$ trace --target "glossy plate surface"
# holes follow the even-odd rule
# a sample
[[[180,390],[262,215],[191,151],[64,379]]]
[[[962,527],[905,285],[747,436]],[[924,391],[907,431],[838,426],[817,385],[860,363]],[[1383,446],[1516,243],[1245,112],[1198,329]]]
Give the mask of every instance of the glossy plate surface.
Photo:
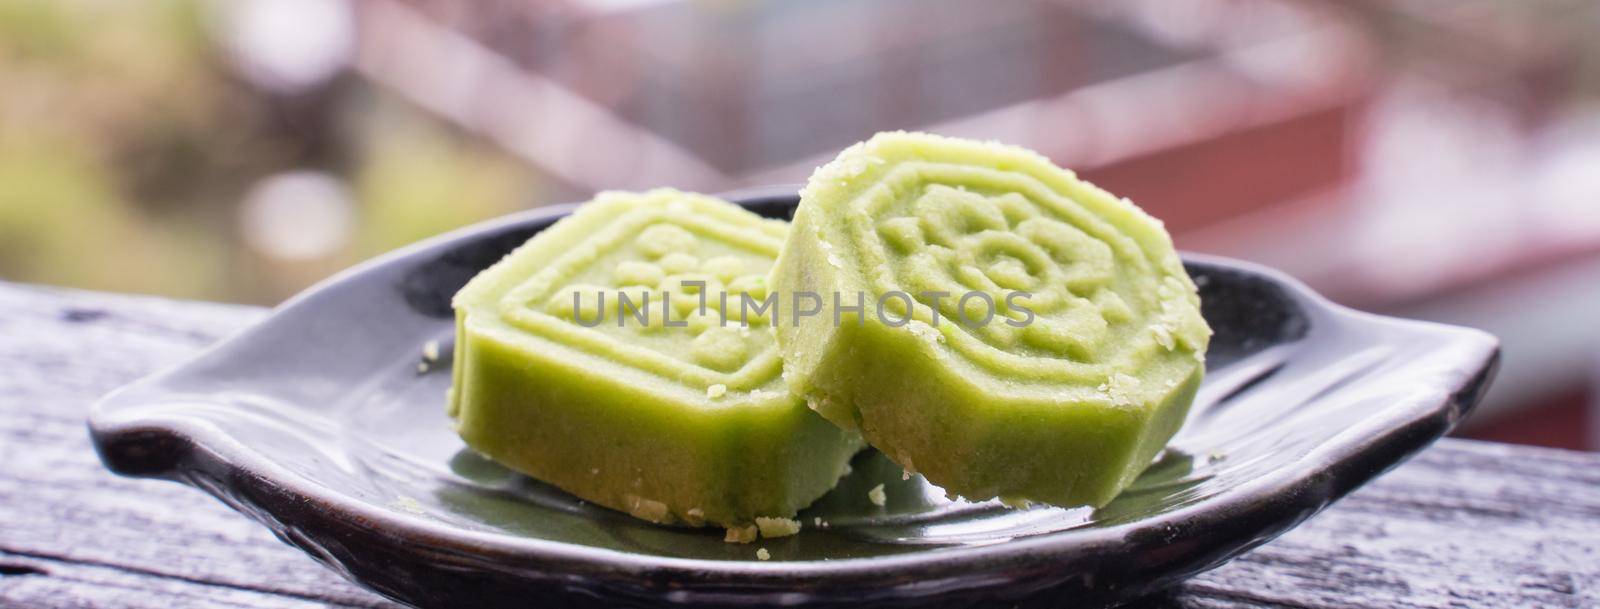
[[[871,451],[856,457],[854,473],[802,515],[802,535],[748,545],[723,543],[721,532],[660,527],[596,507],[466,452],[443,414],[454,329],[449,297],[472,276],[572,208],[540,209],[452,233],[356,267],[289,301],[267,320],[183,365],[116,391],[95,407],[89,425],[104,462],[120,474],[175,479],[206,490],[353,580],[388,596],[422,606],[595,606],[650,605],[966,606],[978,601],[1038,606],[1106,605],[1149,592],[1209,568],[1278,535],[1448,431],[1482,395],[1498,359],[1495,339],[1475,330],[1377,317],[1336,307],[1274,271],[1222,259],[1186,256],[1214,330],[1208,377],[1183,431],[1135,485],[1104,509],[1009,508],[955,501]],[[797,203],[794,195],[768,192],[733,197],[761,214],[785,218]],[[441,359],[419,374],[423,345],[437,340]],[[866,492],[880,482],[887,488],[887,506],[870,504]],[[755,560],[758,546],[770,551],[771,561]]]

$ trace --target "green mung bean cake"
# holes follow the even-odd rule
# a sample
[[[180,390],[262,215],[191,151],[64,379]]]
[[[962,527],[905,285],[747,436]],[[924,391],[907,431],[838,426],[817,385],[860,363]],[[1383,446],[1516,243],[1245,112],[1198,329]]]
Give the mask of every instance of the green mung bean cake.
[[[789,517],[834,487],[860,445],[858,434],[835,427],[811,411],[781,380],[781,363],[766,317],[720,316],[724,296],[765,298],[765,276],[783,244],[787,223],[761,218],[733,204],[704,196],[663,189],[642,193],[604,193],[544,231],[469,282],[454,298],[458,329],[449,411],[465,444],[492,459],[593,502],[651,521],[747,529],[759,517]]]
[[[803,190],[788,240],[769,278],[770,289],[781,294],[821,294],[822,312],[774,323],[789,386],[823,416],[846,429],[859,430],[870,445],[955,496],[1071,506],[1106,504],[1144,470],[1180,427],[1201,380],[1210,330],[1199,312],[1199,297],[1162,225],[1125,199],[1118,199],[1024,148],[924,134],[884,133],[849,148],[813,174]]]

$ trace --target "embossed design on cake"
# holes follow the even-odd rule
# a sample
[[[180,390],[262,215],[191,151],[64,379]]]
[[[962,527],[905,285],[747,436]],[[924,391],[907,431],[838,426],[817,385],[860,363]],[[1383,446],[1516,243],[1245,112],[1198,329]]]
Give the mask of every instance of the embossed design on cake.
[[[670,378],[685,379],[698,386],[720,384],[731,390],[751,390],[774,378],[781,371],[772,336],[761,327],[768,319],[751,314],[746,325],[740,304],[742,298],[765,299],[765,274],[782,244],[782,224],[765,224],[758,230],[721,221],[711,216],[689,214],[670,204],[632,208],[597,231],[595,237],[566,252],[500,299],[500,311],[507,321],[521,329]]]
[[[662,189],[643,193],[606,193],[538,234],[467,284],[454,298],[458,329],[449,412],[461,437],[473,450],[582,498],[654,522],[742,527],[761,517],[789,517],[834,486],[861,440],[811,413],[781,380],[782,365],[769,326],[721,322],[722,295],[766,294],[764,274],[778,254],[788,229],[785,222],[765,219],[729,203],[700,195]]]
[[[858,323],[832,327],[821,321],[774,325],[787,368],[785,379],[820,413],[840,426],[861,430],[869,442],[903,466],[964,497],[1043,501],[1063,505],[1103,505],[1138,474],[1178,428],[1201,377],[1209,329],[1200,314],[1198,297],[1159,221],[1023,148],[923,134],[885,133],[850,148],[814,173],[804,189],[789,241],[770,278],[776,291],[859,292],[885,309],[882,315],[858,314]]]

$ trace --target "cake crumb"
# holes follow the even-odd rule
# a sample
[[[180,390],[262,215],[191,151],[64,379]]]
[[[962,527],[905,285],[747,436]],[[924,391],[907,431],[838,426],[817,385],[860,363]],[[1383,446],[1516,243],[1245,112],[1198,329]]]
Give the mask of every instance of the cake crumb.
[[[707,397],[713,399],[721,397],[727,393],[727,389],[726,385],[718,383],[720,384],[714,384],[708,387],[706,391]]]
[[[440,352],[440,346],[438,340],[430,340],[423,345],[422,354],[423,359],[428,362],[434,362],[438,360]]]
[[[909,321],[906,327],[913,335],[933,343],[944,343],[946,339],[943,334],[932,326],[920,320],[913,319]]]
[[[419,362],[416,366],[417,374],[426,374],[429,370],[429,366],[427,362]]]
[[[765,538],[779,538],[797,534],[801,529],[801,523],[795,519],[784,518],[756,517],[755,521],[761,536]]]
[[[882,507],[886,505],[887,498],[884,484],[879,484],[870,490],[867,494],[869,501],[876,506]]]
[[[1218,462],[1226,459],[1227,455],[1222,452],[1213,452],[1208,455],[1208,460],[1211,462]]]
[[[902,481],[907,481],[911,479],[912,473],[907,469],[902,469]]]
[[[749,543],[755,540],[758,535],[758,529],[755,524],[742,526],[733,526],[726,529],[724,540],[727,543]]]
[[[1003,495],[998,498],[1000,503],[1008,508],[1021,510],[1030,508],[1033,503],[1029,500],[1024,498],[1008,496]]]
[[[626,511],[634,517],[660,524],[668,522],[669,510],[665,503],[650,499],[630,495],[626,498],[628,502]]]
[[[765,561],[770,560],[771,556],[769,551],[764,548],[759,548],[756,553],[757,560]]]
[[[814,526],[821,529],[824,525],[822,518],[818,517],[814,517]]]
[[[426,515],[428,511],[415,499],[408,496],[399,496],[390,503],[391,507],[404,512],[419,515]]]
[[[703,525],[705,521],[704,516],[704,511],[700,508],[691,508],[685,512],[684,516],[687,523],[694,526],[699,526]]]
[[[1149,327],[1154,336],[1157,343],[1167,351],[1173,351],[1176,347],[1176,341],[1170,328],[1164,322],[1152,324]]]
[[[1121,406],[1134,405],[1137,397],[1137,393],[1140,389],[1140,380],[1136,377],[1119,372],[1113,374],[1109,379],[1098,386],[1098,391],[1109,398],[1113,404]]]

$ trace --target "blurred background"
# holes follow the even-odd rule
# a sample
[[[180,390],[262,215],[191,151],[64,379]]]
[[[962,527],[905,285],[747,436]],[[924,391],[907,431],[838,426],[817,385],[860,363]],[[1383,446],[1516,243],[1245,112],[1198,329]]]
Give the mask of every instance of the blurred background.
[[[1600,449],[1600,30],[1600,5],[1585,1],[1444,0],[1327,2],[1276,0],[988,1],[978,0],[502,0],[464,3],[429,0],[5,0],[0,3],[0,279],[269,305],[344,267],[409,242],[514,210],[584,198],[596,190],[666,185],[709,191],[800,181],[838,149],[882,129],[920,129],[1029,145],[1166,220],[1181,247],[1259,261],[1289,271],[1338,301],[1363,309],[1485,328],[1504,340],[1505,366],[1493,393],[1461,433],[1480,438],[1574,448]]]

